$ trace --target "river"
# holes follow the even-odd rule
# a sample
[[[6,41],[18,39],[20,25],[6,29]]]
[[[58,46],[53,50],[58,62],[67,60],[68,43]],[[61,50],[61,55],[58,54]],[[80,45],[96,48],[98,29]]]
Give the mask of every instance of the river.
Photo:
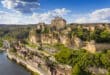
[[[30,75],[32,74],[23,67],[19,65],[14,62],[9,60],[6,55],[5,53],[0,53],[0,75]]]

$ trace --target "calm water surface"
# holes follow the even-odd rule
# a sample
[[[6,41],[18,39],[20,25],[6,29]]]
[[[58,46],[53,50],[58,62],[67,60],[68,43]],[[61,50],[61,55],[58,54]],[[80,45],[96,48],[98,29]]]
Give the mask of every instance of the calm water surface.
[[[31,73],[26,70],[26,69],[12,61],[10,61],[7,57],[5,53],[0,53],[0,75],[31,75]]]

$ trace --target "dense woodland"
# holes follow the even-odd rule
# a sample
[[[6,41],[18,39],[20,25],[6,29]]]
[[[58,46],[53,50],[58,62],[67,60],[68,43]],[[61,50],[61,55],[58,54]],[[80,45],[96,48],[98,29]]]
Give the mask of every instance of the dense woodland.
[[[3,40],[7,40],[11,42],[12,41],[20,39],[24,39],[28,37],[29,31],[32,26],[33,28],[33,25],[0,25],[0,46],[2,46],[2,44]]]
[[[76,50],[70,49],[66,47],[64,47],[64,45],[59,44],[61,45],[56,45],[56,49],[57,47],[59,51],[60,50],[59,52],[55,54],[55,57],[60,63],[65,64],[71,65],[73,67],[72,74],[73,75],[94,75],[92,74],[88,71],[88,68],[92,67],[101,68],[107,69],[109,71],[107,75],[110,75],[110,50],[108,50],[98,53],[92,54],[84,50]]]

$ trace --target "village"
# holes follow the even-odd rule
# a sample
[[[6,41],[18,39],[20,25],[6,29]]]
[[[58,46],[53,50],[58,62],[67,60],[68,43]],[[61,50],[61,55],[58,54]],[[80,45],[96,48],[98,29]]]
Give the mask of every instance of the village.
[[[110,49],[110,44],[108,43],[98,43],[94,40],[91,37],[90,33],[92,33],[97,29],[104,30],[102,29],[106,29],[108,33],[109,31],[110,33],[110,28],[109,24],[94,24],[96,25],[91,24],[87,24],[83,25],[79,24],[73,24],[67,25],[65,20],[63,18],[59,17],[55,17],[55,19],[53,19],[50,25],[46,25],[45,23],[40,23],[34,26],[36,27],[32,28],[31,29],[31,30],[27,39],[28,41],[28,43],[24,43],[23,40],[19,40],[14,42],[11,44],[12,46],[7,52],[9,58],[13,60],[17,61],[17,63],[19,63],[23,65],[32,71],[37,73],[41,75],[71,75],[72,67],[69,65],[59,63],[54,56],[56,56],[54,55],[60,51],[55,47],[58,45],[62,45],[66,47],[71,49],[78,50],[83,49],[90,53],[94,54],[94,53],[103,51],[104,50]],[[75,31],[75,29],[82,29],[88,31],[89,33],[87,36],[89,38],[87,38],[83,40],[82,39],[78,37],[78,35],[74,33]],[[99,73],[104,74],[108,71],[102,68],[95,68],[96,70],[92,70],[94,69],[94,67],[90,69],[91,72],[96,73],[96,74]],[[94,71],[98,70],[97,71],[97,73]],[[101,69],[102,71],[102,72],[100,71]]]

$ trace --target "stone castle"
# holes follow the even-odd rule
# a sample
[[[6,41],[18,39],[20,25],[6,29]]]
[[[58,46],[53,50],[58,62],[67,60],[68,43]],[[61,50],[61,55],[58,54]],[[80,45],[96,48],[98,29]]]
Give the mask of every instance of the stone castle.
[[[79,29],[81,28],[91,32],[94,32],[96,28],[97,29],[104,29],[104,28],[108,29],[109,32],[110,30],[109,31],[110,27],[109,24],[96,24],[98,23],[94,24],[72,24],[68,25],[66,24],[66,20],[60,17],[55,17],[51,22],[51,24],[49,25],[44,24],[46,23],[40,23],[36,25],[36,27],[31,30],[29,34],[29,39],[31,43],[39,45],[44,44],[48,44],[53,45],[59,43],[71,48],[77,49],[82,48],[87,50],[92,53],[94,53],[97,49],[99,45],[96,44],[95,41],[91,40],[92,41],[82,41],[81,39],[74,35],[75,36],[70,36],[70,33],[73,32],[74,32],[75,28],[79,28]]]
[[[66,25],[66,20],[60,17],[54,17],[56,18],[51,21],[51,26],[57,28],[55,29],[60,29],[65,27]]]

